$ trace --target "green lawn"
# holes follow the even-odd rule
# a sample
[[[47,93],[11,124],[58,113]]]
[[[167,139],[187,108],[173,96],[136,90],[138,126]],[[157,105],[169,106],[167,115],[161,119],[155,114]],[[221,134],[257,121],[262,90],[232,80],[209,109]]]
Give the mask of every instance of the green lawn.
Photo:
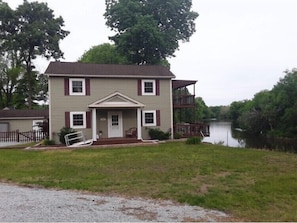
[[[163,199],[169,199],[184,203],[225,211],[236,218],[248,221],[297,221],[297,155],[278,152],[230,148],[217,145],[187,145],[183,142],[161,144],[157,146],[103,149],[90,149],[39,151],[27,151],[16,149],[0,150],[0,180],[14,182],[25,185],[33,184],[56,188],[86,190],[95,192]]]

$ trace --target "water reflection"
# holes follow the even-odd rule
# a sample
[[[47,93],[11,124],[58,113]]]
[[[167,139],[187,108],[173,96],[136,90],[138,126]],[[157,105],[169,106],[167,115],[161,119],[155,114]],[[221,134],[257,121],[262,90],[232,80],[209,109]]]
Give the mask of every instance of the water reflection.
[[[231,124],[231,122],[218,122],[214,121],[216,122],[211,122],[209,123],[210,127],[210,137],[205,137],[203,141],[204,142],[206,142],[214,144],[221,144],[226,146],[235,147],[239,147],[243,148],[245,147],[245,143],[243,139],[241,139],[241,137],[235,137],[236,131],[232,131]],[[236,133],[239,134],[239,132]]]
[[[231,122],[225,122],[221,121],[221,122],[214,121],[209,123],[210,127],[210,137],[205,137],[202,142],[208,142],[214,144],[221,144],[226,146],[242,148],[259,148],[275,150],[289,152],[297,152],[297,140],[287,139],[280,139],[268,138],[262,137],[248,136],[238,129],[237,130],[232,128]]]

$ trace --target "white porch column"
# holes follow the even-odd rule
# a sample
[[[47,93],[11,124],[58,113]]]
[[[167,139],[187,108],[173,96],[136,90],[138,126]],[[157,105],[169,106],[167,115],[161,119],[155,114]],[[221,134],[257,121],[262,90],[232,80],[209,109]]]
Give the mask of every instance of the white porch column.
[[[137,139],[140,140],[142,139],[141,128],[141,108],[137,108]]]
[[[97,120],[96,115],[96,108],[93,108],[92,111],[92,137],[93,141],[97,141],[97,127],[96,118]]]

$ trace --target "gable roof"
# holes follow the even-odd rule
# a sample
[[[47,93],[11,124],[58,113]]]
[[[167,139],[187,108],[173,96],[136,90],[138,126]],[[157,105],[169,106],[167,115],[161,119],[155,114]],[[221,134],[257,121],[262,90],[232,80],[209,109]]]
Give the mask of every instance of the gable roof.
[[[97,77],[115,77],[136,78],[140,77],[145,78],[162,78],[166,79],[175,78],[175,75],[167,68],[163,66],[159,65],[131,65],[109,64],[96,64],[73,62],[51,62],[44,73],[50,76],[72,76],[76,77],[80,76]]]
[[[143,107],[145,106],[141,103],[117,91],[113,93],[93,103],[88,106],[91,108],[120,108],[118,107],[127,108],[138,108]]]
[[[9,119],[34,119],[32,118],[41,119],[48,118],[49,116],[49,111],[48,109],[44,109],[42,110],[0,110],[0,120]]]

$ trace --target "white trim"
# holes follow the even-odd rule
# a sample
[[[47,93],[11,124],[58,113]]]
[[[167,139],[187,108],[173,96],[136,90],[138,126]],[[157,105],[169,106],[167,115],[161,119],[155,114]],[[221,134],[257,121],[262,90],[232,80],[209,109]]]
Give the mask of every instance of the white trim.
[[[117,91],[113,93],[93,103],[89,105],[89,108],[131,108],[135,108],[144,107],[145,105]],[[119,101],[109,101],[111,100],[118,97],[121,100]]]
[[[137,139],[140,140],[142,139],[142,135],[141,122],[141,109],[139,108],[137,108]]]
[[[85,79],[83,78],[70,78],[69,81],[69,95],[76,95],[80,96],[82,95],[86,95],[86,86]],[[82,92],[73,92],[73,81],[77,81],[82,82]]]
[[[96,122],[97,118],[97,114],[96,113],[97,111],[94,107],[92,110],[92,137],[93,141],[97,141],[97,126]]]
[[[142,79],[141,85],[142,91],[142,95],[148,95],[153,96],[151,95],[156,95],[156,80],[146,79]],[[145,83],[152,83],[153,92],[145,92]]]
[[[157,125],[156,114],[156,110],[145,110],[147,111],[143,111],[142,119],[143,121],[143,126],[155,126]],[[145,120],[145,114],[148,113],[152,113],[153,115],[153,123],[146,123]]]
[[[86,127],[86,112],[70,112],[70,127],[74,129],[85,129]],[[83,115],[83,125],[73,125],[73,120],[74,122],[73,117],[75,115]]]
[[[174,115],[173,112],[173,99],[172,94],[173,96],[172,84],[172,80],[170,80],[170,84],[168,85],[170,85],[169,90],[170,88],[170,122],[171,136],[170,134],[171,139],[174,139],[174,135],[173,124],[174,126],[173,115]]]
[[[55,140],[52,130],[52,125],[53,121],[52,116],[52,110],[51,112],[52,107],[52,103],[49,103],[49,124],[48,122],[49,126],[49,139],[51,140]],[[51,99],[51,80],[52,79],[48,78],[48,100],[49,102],[53,101]]]

